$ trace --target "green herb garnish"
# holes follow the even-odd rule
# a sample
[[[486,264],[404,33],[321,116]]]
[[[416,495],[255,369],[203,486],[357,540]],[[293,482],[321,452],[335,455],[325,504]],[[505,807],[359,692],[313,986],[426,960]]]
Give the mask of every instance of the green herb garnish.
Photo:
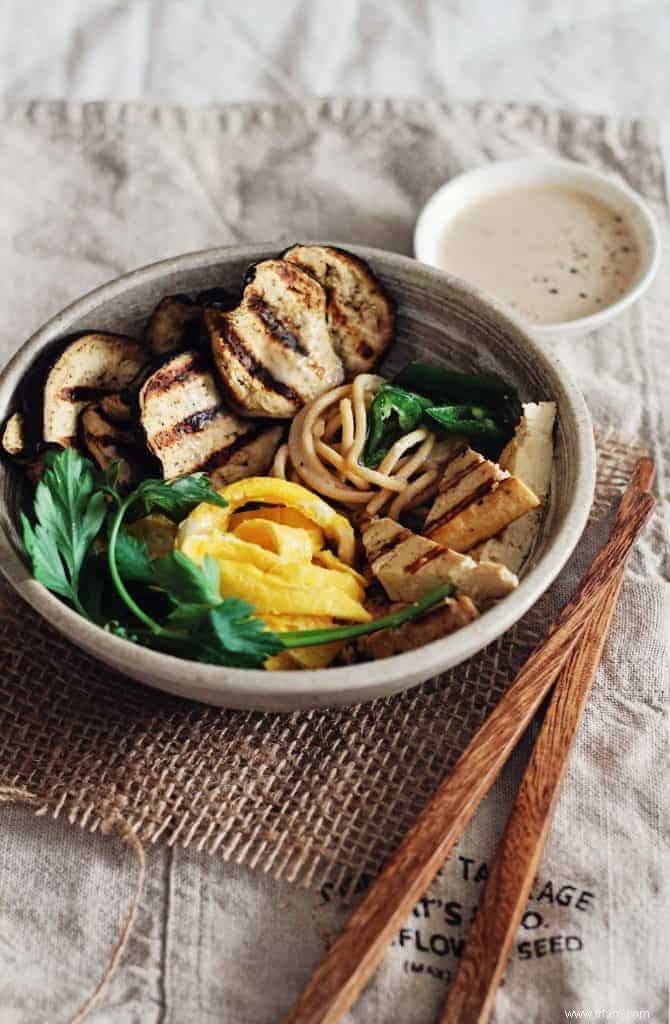
[[[70,448],[58,453],[50,451],[45,455],[46,469],[36,489],[34,502],[35,526],[31,525],[25,514],[21,512],[21,519],[24,545],[30,558],[34,577],[50,590],[67,599],[81,615],[88,616],[80,597],[80,577],[85,560],[106,516],[107,506],[103,493],[95,489],[93,466]]]

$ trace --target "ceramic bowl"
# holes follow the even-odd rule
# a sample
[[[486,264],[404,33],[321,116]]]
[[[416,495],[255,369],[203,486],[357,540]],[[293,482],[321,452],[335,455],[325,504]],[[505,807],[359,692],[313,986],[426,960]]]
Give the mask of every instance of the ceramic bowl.
[[[449,222],[467,206],[519,186],[553,185],[576,190],[601,201],[624,218],[638,244],[641,255],[640,267],[637,276],[628,289],[617,301],[590,315],[561,322],[529,325],[529,330],[540,339],[583,335],[610,321],[639,299],[651,284],[658,270],[662,248],[659,229],[655,217],[639,195],[626,185],[583,164],[566,160],[543,158],[526,158],[491,163],[457,176],[439,188],[430,198],[421,211],[415,227],[414,248],[416,259],[435,266],[439,264],[439,246],[442,235]]]
[[[523,400],[551,399],[557,403],[558,412],[552,492],[541,536],[518,589],[489,611],[457,633],[413,651],[376,662],[314,671],[282,672],[231,669],[188,662],[131,644],[82,619],[31,577],[23,557],[16,525],[24,482],[4,463],[0,468],[0,564],[10,583],[50,624],[96,658],[153,687],[199,701],[227,707],[276,711],[358,703],[405,690],[471,657],[511,627],[541,595],[563,567],[581,535],[591,505],[594,485],[595,455],[591,421],[583,399],[569,372],[531,338],[522,325],[463,281],[397,254],[347,245],[369,263],[398,302],[398,339],[383,369],[394,371],[415,356],[460,369],[497,371],[517,385]],[[40,328],[22,347],[0,375],[0,423],[9,415],[19,382],[45,349],[63,336],[86,328],[139,334],[148,315],[164,294],[192,292],[217,285],[238,290],[247,264],[278,252],[284,245],[212,249],[167,260],[124,275],[79,299]]]

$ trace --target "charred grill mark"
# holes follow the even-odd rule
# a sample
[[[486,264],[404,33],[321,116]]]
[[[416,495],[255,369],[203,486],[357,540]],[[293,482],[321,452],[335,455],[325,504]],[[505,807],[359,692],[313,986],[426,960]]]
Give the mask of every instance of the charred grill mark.
[[[414,574],[423,568],[432,561],[444,554],[443,548],[436,546],[418,556],[415,560],[405,567],[404,571],[410,574]]]
[[[84,430],[84,439],[88,446],[95,446],[99,448],[111,448],[121,457],[127,460],[136,460],[139,454],[137,446],[131,439],[121,438],[112,433],[104,434],[98,434],[91,431]]]
[[[297,291],[301,291],[300,284],[300,269],[293,264],[283,260],[277,260],[277,273],[289,290]],[[307,302],[307,296],[305,298]]]
[[[243,341],[230,322],[223,318],[223,335],[234,356],[250,376],[257,379],[266,389],[279,395],[299,409],[304,403],[300,395],[291,387],[275,378],[263,363],[252,353],[246,347]]]
[[[110,388],[81,385],[63,388],[59,393],[59,398],[73,403],[84,402],[91,402],[96,401],[114,392],[115,388]]]
[[[464,455],[468,449],[467,445],[464,445],[459,448],[453,453],[452,453],[444,464],[443,480],[446,480],[448,467]]]
[[[429,537],[466,509],[470,505],[484,497],[494,489],[496,485],[496,481],[490,480],[481,485],[450,509],[445,514],[435,521],[430,524]]]
[[[470,475],[478,466],[482,465],[482,461],[475,458],[452,477],[448,477],[445,481],[446,485],[445,490],[450,490],[454,488]]]
[[[210,473],[224,465],[238,452],[258,439],[268,428],[267,424],[258,424],[243,434],[239,435],[228,445],[209,455],[199,467],[200,471]]]
[[[104,407],[103,403],[100,403],[95,406],[95,413],[103,422],[112,427],[119,427],[131,421],[131,410],[129,406],[128,410],[128,414],[126,418],[122,419],[109,413]]]
[[[171,446],[184,436],[198,433],[214,420],[221,410],[222,406],[218,404],[207,409],[196,411],[170,427],[153,434],[151,438],[151,443],[154,448],[163,449]]]
[[[194,353],[187,362],[176,366],[167,365],[164,369],[160,369],[155,372],[145,386],[144,402],[155,393],[167,391],[171,386],[184,383],[200,373],[209,369],[208,362],[204,353]]]
[[[393,537],[384,542],[380,547],[371,554],[370,561],[374,562],[385,555],[390,553],[393,549],[406,540],[412,537],[412,532],[404,528],[400,528],[394,533]]]
[[[276,315],[268,303],[259,295],[251,295],[247,301],[247,307],[256,314],[273,337],[289,350],[294,351],[306,358],[310,356],[310,351],[304,344]]]

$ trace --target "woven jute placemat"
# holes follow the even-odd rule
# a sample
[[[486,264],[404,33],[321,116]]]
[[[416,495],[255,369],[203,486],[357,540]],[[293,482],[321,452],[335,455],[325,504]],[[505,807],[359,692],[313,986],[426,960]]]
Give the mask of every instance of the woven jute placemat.
[[[514,628],[472,660],[402,695],[350,708],[297,712],[287,716],[221,710],[175,698],[145,687],[103,666],[56,633],[25,604],[6,592],[0,611],[0,787],[26,793],[44,814],[63,815],[83,828],[130,832],[142,843],[178,843],[308,885],[332,884],[352,889],[362,877],[376,872],[496,703],[546,629],[550,592]],[[599,473],[593,517],[601,517],[610,508],[641,451],[610,436],[599,439]]]

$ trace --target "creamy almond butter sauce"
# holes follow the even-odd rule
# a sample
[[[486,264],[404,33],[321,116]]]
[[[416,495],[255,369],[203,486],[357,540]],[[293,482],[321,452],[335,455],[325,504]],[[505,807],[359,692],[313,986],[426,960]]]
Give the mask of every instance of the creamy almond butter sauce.
[[[438,258],[441,267],[465,278],[511,306],[525,319],[538,324],[568,321],[595,313],[619,299],[632,285],[640,270],[640,249],[633,233],[622,217],[607,205],[583,192],[557,186],[523,186],[504,191],[467,207],[448,224],[441,240]]]

